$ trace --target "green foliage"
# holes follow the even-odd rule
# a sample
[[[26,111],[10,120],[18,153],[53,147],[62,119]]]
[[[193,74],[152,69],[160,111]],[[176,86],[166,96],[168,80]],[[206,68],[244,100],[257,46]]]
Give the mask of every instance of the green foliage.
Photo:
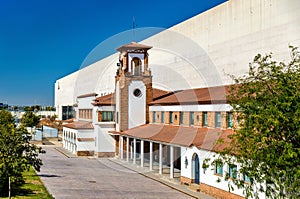
[[[12,197],[14,199],[53,199],[53,197],[49,193],[46,188],[43,184],[39,177],[36,173],[34,169],[31,166],[29,170],[23,172],[22,174],[24,178],[25,183],[13,190]],[[0,195],[0,198],[3,198],[7,199],[7,197],[1,197]]]
[[[22,116],[21,121],[22,125],[26,127],[32,127],[37,126],[40,120],[40,117],[35,115],[33,112],[27,112]]]
[[[12,115],[7,111],[5,110],[1,110],[0,113],[0,125],[3,126],[11,124],[14,124],[14,119]]]
[[[17,186],[24,183],[22,175],[22,171],[29,169],[31,165],[39,172],[42,162],[38,157],[38,153],[45,153],[41,148],[34,145],[30,144],[31,136],[24,128],[17,129],[14,125],[11,114],[6,111],[1,111],[0,114],[0,177],[0,194],[8,194],[8,178],[11,178],[12,187]]]
[[[268,198],[300,198],[300,54],[297,47],[291,47],[291,59],[289,63],[277,62],[272,59],[272,53],[264,56],[258,54],[250,65],[249,71],[247,75],[240,77],[233,77],[236,84],[227,96],[234,111],[238,113],[241,120],[240,126],[234,130],[237,132],[231,137],[232,141],[230,146],[223,151],[222,156],[225,157],[224,154],[234,154],[237,162],[240,163],[239,176],[234,182],[239,187],[244,189],[247,196],[258,198],[258,192],[264,192]],[[250,182],[245,183],[243,175],[250,178]]]

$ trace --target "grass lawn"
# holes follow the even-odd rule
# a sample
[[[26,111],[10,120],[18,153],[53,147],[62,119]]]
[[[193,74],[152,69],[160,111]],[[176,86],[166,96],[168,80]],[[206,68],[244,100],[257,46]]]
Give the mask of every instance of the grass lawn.
[[[53,199],[53,198],[48,192],[44,186],[38,175],[36,173],[33,168],[30,168],[30,170],[23,173],[24,181],[25,179],[25,184],[16,189],[13,189],[11,195],[12,197],[10,198],[19,199]]]

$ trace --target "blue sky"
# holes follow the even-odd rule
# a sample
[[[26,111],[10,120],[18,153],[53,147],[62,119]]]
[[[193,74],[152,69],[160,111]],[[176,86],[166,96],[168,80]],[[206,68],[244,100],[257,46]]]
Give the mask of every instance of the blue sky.
[[[53,105],[54,101],[54,84],[56,80],[79,69],[85,58],[97,45],[112,36],[132,28],[133,16],[138,28],[151,27],[168,28],[225,1],[226,0],[153,0],[149,1],[141,0],[124,1],[116,0],[109,1],[97,0],[0,0],[0,66],[1,70],[0,85],[0,102],[7,103],[11,105],[31,105],[35,104],[44,105]],[[108,52],[103,52],[103,55],[99,54],[99,58],[105,56]],[[119,46],[112,46],[112,50]]]

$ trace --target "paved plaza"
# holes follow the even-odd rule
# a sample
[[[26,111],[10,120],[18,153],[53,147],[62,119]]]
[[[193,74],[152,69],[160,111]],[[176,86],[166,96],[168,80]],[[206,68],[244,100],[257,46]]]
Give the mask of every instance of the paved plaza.
[[[44,147],[47,153],[40,156],[44,164],[38,174],[49,191],[56,199],[67,198],[119,198],[194,198],[189,195],[185,194],[161,183],[146,177],[119,164],[109,159],[99,158],[77,157],[69,157],[62,153],[53,146]]]

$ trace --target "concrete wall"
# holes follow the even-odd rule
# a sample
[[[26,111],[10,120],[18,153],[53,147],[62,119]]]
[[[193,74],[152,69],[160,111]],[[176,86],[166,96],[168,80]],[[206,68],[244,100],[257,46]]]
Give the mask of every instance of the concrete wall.
[[[174,89],[183,89],[191,87],[201,87],[205,85],[218,85],[232,83],[226,74],[234,74],[239,75],[245,73],[248,68],[248,63],[252,61],[254,56],[258,53],[263,53],[273,52],[276,59],[281,60],[286,60],[290,58],[289,53],[288,44],[300,46],[300,5],[298,0],[229,0],[229,1],[172,27],[165,31],[145,40],[143,43],[154,46],[150,51],[150,66],[153,73],[153,81],[163,87]]]
[[[174,90],[209,86],[225,84],[231,83],[231,79],[225,73],[239,75],[245,73],[248,68],[248,63],[252,61],[254,56],[258,53],[263,53],[273,52],[276,59],[280,60],[289,60],[289,55],[288,44],[300,46],[300,5],[298,0],[230,0],[194,17],[176,25],[160,33],[141,42],[141,43],[153,46],[149,53],[149,67],[152,70],[154,87],[161,88],[167,90]],[[114,91],[114,76],[117,68],[118,54],[116,53],[83,69],[57,80],[55,87],[55,105],[57,109],[57,115],[61,116],[61,105],[73,105],[77,95],[95,92],[100,94],[103,93],[109,93]],[[58,82],[61,88],[58,91]]]

